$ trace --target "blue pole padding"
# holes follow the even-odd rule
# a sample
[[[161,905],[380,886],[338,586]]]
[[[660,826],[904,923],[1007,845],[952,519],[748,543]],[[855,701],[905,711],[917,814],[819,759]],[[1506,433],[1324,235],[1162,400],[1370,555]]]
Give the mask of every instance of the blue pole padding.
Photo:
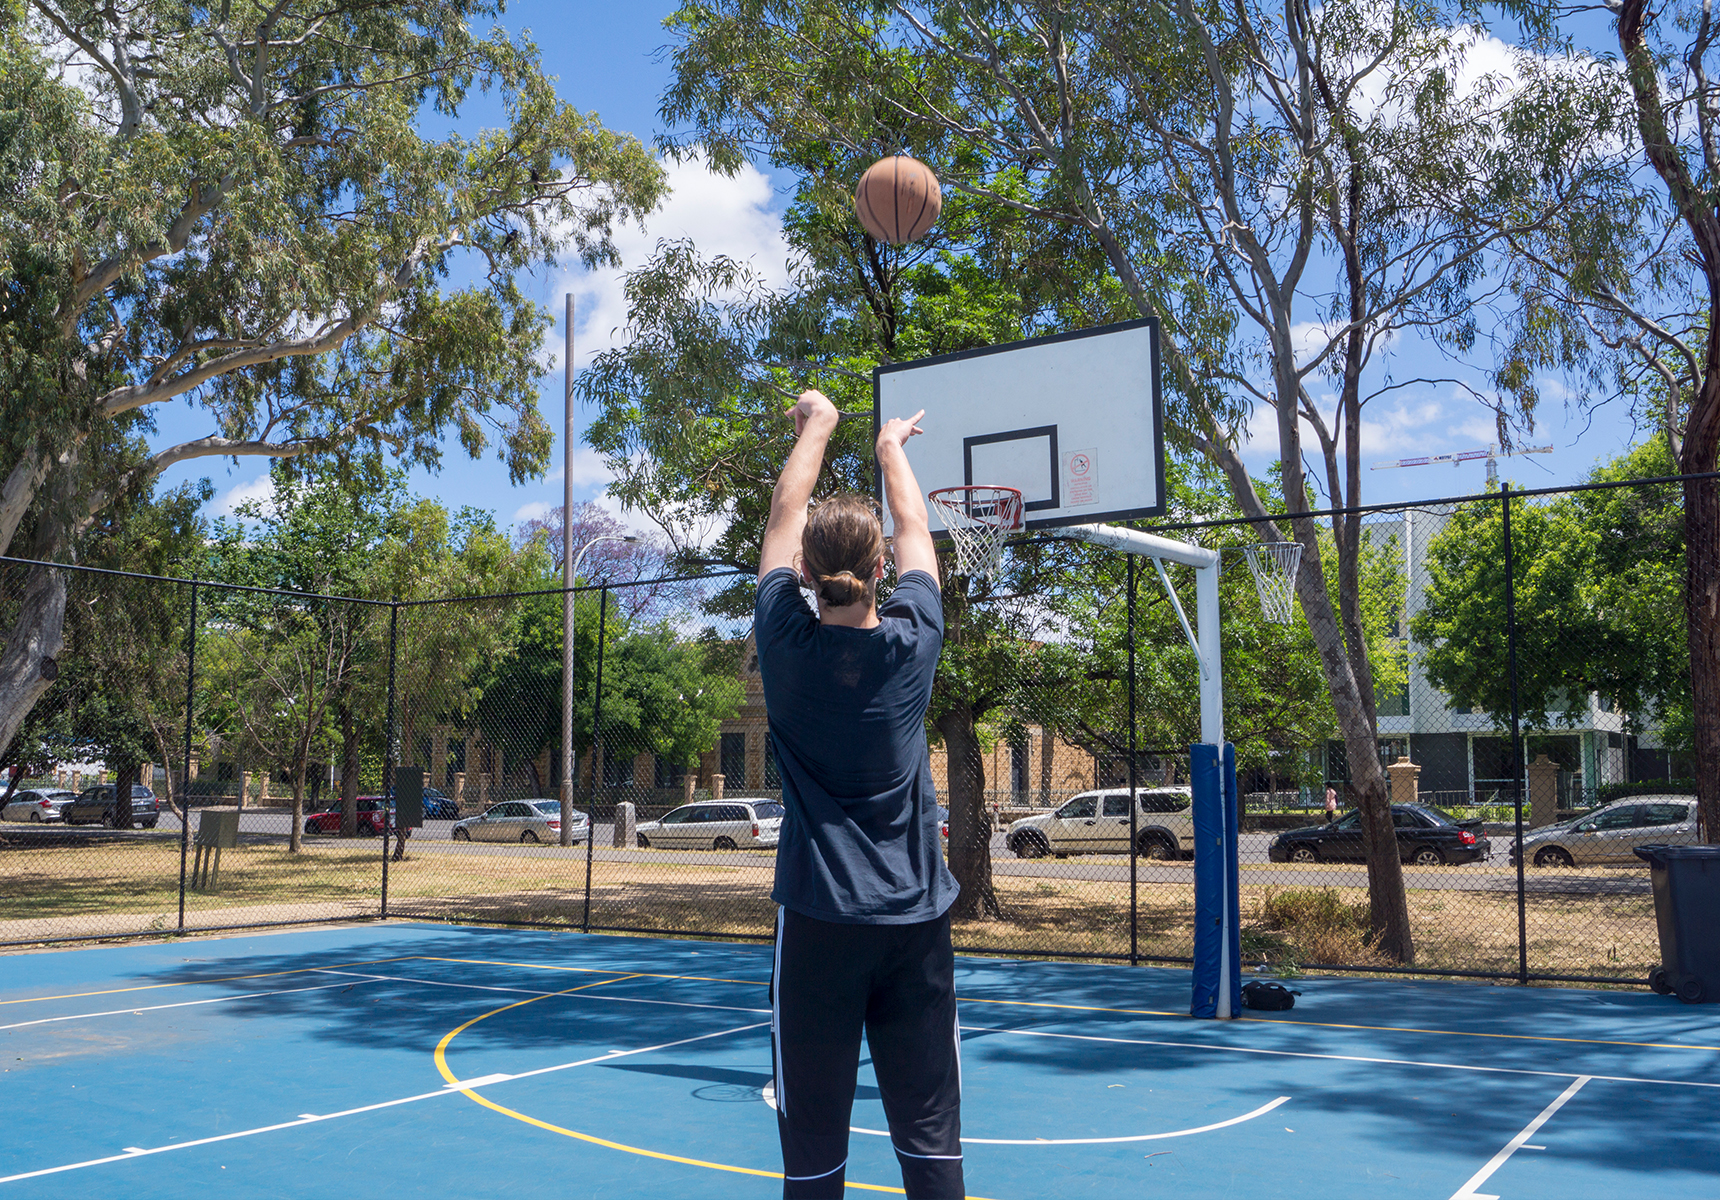
[[[1234,747],[1229,745],[1197,744],[1190,747],[1192,804],[1195,844],[1195,892],[1194,973],[1190,1015],[1199,1018],[1228,1018],[1240,1015],[1240,952],[1238,836],[1238,811]]]
[[[1228,998],[1228,1005],[1221,1005],[1220,1017],[1240,1017],[1242,1007],[1241,994],[1240,897],[1239,845],[1241,797],[1238,788],[1234,745],[1226,742],[1223,747],[1223,810],[1225,830],[1224,847],[1224,882],[1228,917],[1225,924],[1223,985],[1221,989],[1221,1000]]]

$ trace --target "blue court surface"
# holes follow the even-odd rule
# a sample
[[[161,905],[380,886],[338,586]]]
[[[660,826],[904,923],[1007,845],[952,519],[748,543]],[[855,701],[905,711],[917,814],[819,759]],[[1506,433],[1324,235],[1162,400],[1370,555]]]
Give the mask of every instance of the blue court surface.
[[[771,1197],[781,1194],[774,1120],[763,1094],[770,1077],[768,947],[401,924],[0,957],[1,1197]],[[969,1195],[1005,1200],[1045,1197],[1504,1197],[1720,1196],[1720,1010],[1646,994],[1355,979],[1307,979],[1295,1010],[1224,1023],[1188,1019],[1186,971],[958,958]],[[849,1167],[850,1194],[900,1191],[878,1095],[863,1065]]]

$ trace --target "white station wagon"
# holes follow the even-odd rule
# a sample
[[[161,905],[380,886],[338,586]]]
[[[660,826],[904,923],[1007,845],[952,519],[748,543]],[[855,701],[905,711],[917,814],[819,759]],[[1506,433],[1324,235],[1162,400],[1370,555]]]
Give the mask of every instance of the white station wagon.
[[[1020,858],[1035,858],[1050,853],[1058,856],[1091,853],[1129,854],[1130,845],[1130,809],[1128,788],[1081,792],[1050,813],[1038,814],[1011,822],[1005,835],[1006,845]],[[1192,858],[1194,843],[1190,787],[1137,788],[1136,839],[1141,857],[1156,859]]]
[[[783,805],[774,800],[726,800],[698,802],[672,810],[660,819],[637,825],[637,845],[642,848],[663,848],[731,850],[742,848],[774,848],[778,843],[780,827],[785,811]]]

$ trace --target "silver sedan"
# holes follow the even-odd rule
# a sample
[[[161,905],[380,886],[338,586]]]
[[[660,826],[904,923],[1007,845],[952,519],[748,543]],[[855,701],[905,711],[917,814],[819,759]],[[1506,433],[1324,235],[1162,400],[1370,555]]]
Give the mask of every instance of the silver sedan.
[[[1579,817],[1533,831],[1523,838],[1523,851],[1536,867],[1557,867],[1609,863],[1638,867],[1642,861],[1633,853],[1637,846],[1662,843],[1685,844],[1697,842],[1697,798],[1690,795],[1643,795],[1617,801]],[[1517,862],[1516,848],[1509,853],[1511,863]]]
[[[0,812],[0,820],[37,823],[60,821],[62,807],[77,797],[75,792],[62,789],[31,789],[18,791]]]
[[[458,821],[451,827],[451,837],[458,841],[485,841],[535,843],[559,843],[561,834],[561,809],[559,800],[542,798],[502,802],[491,806],[484,813]],[[571,838],[574,844],[583,843],[590,835],[589,815],[574,809],[572,816]]]

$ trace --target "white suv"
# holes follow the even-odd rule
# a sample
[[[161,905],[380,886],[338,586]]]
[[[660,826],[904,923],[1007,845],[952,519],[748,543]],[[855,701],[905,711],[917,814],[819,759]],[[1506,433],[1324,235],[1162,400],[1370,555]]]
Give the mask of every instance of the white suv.
[[[1076,853],[1129,853],[1130,816],[1128,788],[1082,792],[1052,812],[1019,819],[1009,825],[1005,836],[1006,844],[1019,858],[1034,858],[1050,853],[1060,857]],[[1194,837],[1191,788],[1185,786],[1136,789],[1136,842],[1142,858],[1169,859],[1193,856]]]
[[[674,809],[658,820],[639,824],[636,829],[637,843],[640,848],[666,848],[732,850],[739,848],[774,848],[778,843],[780,827],[785,810],[779,802],[765,800],[726,800],[699,802]]]

